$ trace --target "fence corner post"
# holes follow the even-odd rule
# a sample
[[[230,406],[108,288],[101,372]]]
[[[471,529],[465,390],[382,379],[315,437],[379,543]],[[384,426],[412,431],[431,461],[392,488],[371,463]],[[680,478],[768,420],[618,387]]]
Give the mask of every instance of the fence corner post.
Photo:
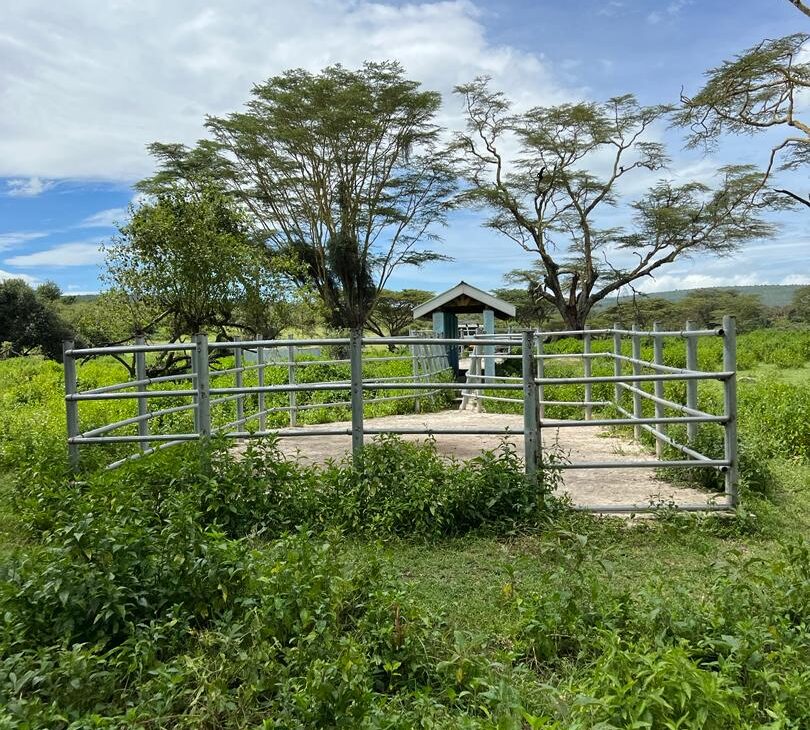
[[[296,345],[289,345],[287,350],[288,366],[288,384],[292,386],[297,385],[296,358]],[[288,399],[289,407],[289,423],[290,427],[297,427],[298,421],[297,392],[294,390],[290,390]]]
[[[736,359],[736,321],[734,317],[726,315],[723,319],[723,370],[732,373],[724,382],[724,409],[727,420],[724,431],[725,459],[730,462],[725,474],[725,492],[732,507],[736,507],[739,503],[738,486],[739,469],[738,464],[737,404],[736,377],[737,364]]]
[[[149,435],[148,406],[147,396],[138,396],[137,400],[138,422],[138,436],[145,437]],[[147,380],[146,361],[146,353],[143,351],[135,351],[135,378],[139,383],[137,390],[145,392],[148,384],[141,382]],[[139,347],[146,345],[145,339],[141,334],[135,337],[135,345]],[[149,443],[145,440],[140,442],[140,451],[145,452],[149,450]]]
[[[541,462],[542,450],[538,392],[535,380],[535,361],[533,349],[533,343],[534,334],[532,330],[524,330],[522,334],[522,365],[523,387],[524,441],[525,472],[528,479],[536,483],[538,475],[538,467]]]
[[[351,400],[352,432],[352,452],[353,462],[357,465],[364,443],[363,387],[362,366],[362,339],[363,333],[362,328],[352,328],[350,337]]]
[[[78,391],[78,385],[75,358],[70,352],[74,347],[74,342],[66,339],[63,343],[63,362],[65,389],[66,417],[68,441],[68,458],[69,466],[72,472],[77,472],[79,467],[79,445],[72,440],[80,435],[79,426],[78,401],[72,398]]]
[[[654,384],[654,395],[661,400],[655,402],[655,418],[663,418],[665,414],[664,404],[659,401],[664,399],[664,383],[657,379]],[[654,364],[660,366],[664,364],[663,351],[663,337],[653,334],[653,358]],[[663,452],[663,442],[658,436],[658,434],[665,434],[667,430],[666,424],[659,423],[655,423],[655,437],[656,458],[661,459]],[[661,326],[659,322],[653,322],[653,333],[657,332],[661,330]],[[656,375],[661,371],[656,368]]]
[[[235,384],[236,388],[240,389],[244,387],[244,375],[243,352],[241,347],[235,347],[233,352],[234,358],[234,366],[236,370],[235,375]],[[238,393],[236,400],[236,431],[243,430],[244,420],[244,403],[245,393]]]
[[[536,369],[537,379],[541,379],[545,377],[544,356],[544,351],[543,332],[537,331],[532,335],[535,339],[535,349]],[[541,419],[545,417],[545,387],[542,383],[537,386],[537,395],[539,403],[539,416]]]
[[[633,324],[632,329],[634,333],[631,337],[632,357],[634,361],[632,365],[633,375],[641,375],[642,368],[640,364],[641,356],[641,344],[640,335],[636,334],[638,328],[638,324]],[[642,416],[642,395],[638,392],[633,392],[633,415],[634,419],[640,419]],[[634,439],[638,442],[641,438],[643,428],[637,423],[634,427]],[[638,391],[643,390],[643,384],[639,381],[634,381],[634,387]]]
[[[265,387],[265,364],[264,347],[260,345],[257,348],[257,363],[258,385],[260,389]],[[266,429],[265,396],[264,390],[258,391],[257,404],[259,415],[259,431],[263,433]]]
[[[589,379],[592,375],[591,336],[588,324],[583,324],[583,360],[584,376]],[[593,409],[592,402],[593,398],[592,393],[592,383],[586,382],[584,388],[585,414],[585,420],[592,420],[592,415]]]
[[[622,374],[622,363],[621,359],[622,337],[620,331],[620,323],[614,323],[613,328],[613,336],[614,376],[617,378],[614,388],[614,399],[616,406],[621,407],[621,400],[623,391],[621,382],[618,379]]]
[[[698,371],[698,353],[697,349],[698,345],[697,336],[687,334],[695,328],[692,321],[687,320],[685,324],[686,338],[686,370]],[[698,406],[698,380],[686,380],[686,404],[688,408],[694,411]],[[698,424],[690,421],[687,425],[687,440],[690,442],[696,438],[698,430]]]
[[[412,344],[408,347],[410,348],[411,358],[412,379],[414,383],[418,383],[420,378],[419,355],[419,344]],[[420,404],[419,391],[415,390],[416,394],[414,401],[414,412],[418,414],[420,411]]]
[[[198,334],[194,336],[195,347],[197,404],[198,418],[197,428],[200,441],[208,440],[211,435],[209,364],[208,339],[206,334]]]

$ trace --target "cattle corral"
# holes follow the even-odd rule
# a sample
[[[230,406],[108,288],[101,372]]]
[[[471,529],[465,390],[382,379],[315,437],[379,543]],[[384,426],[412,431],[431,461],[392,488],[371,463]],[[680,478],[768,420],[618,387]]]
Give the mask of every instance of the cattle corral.
[[[80,349],[65,344],[68,443],[73,465],[78,466],[80,445],[130,442],[140,450],[112,463],[111,467],[175,444],[219,436],[239,442],[263,436],[278,437],[284,452],[315,463],[350,452],[358,458],[366,437],[394,433],[405,439],[435,437],[439,452],[464,460],[509,439],[522,454],[527,479],[537,479],[549,465],[544,455],[554,454],[554,466],[564,471],[565,488],[577,508],[597,512],[639,512],[667,505],[689,510],[725,510],[737,505],[735,328],[733,318],[726,317],[722,329],[666,331],[612,328],[571,332],[539,332],[470,338],[417,337],[367,338],[356,332],[349,338],[223,342],[210,343],[200,334],[191,343]],[[85,356],[134,353],[137,379],[80,392],[75,362]],[[79,425],[79,405],[83,400],[134,399],[139,415],[82,432]],[[716,469],[725,473],[725,494],[720,496],[685,487],[676,487],[654,478],[658,467]],[[175,376],[147,378],[145,362],[149,352],[188,351],[192,370]],[[723,371],[713,372],[698,370],[698,340],[703,337],[723,338]],[[725,432],[723,457],[704,454],[691,442],[701,424],[719,424]],[[149,422],[180,410],[193,413],[193,426],[178,432],[150,432]],[[722,412],[711,413],[698,409],[698,383],[717,380],[722,389]],[[349,378],[304,383],[298,371],[314,365],[349,366]],[[312,407],[322,410],[350,408],[351,420],[341,421],[339,412],[315,425],[301,427],[297,416]],[[464,380],[446,378],[450,351],[470,350],[471,366]],[[375,419],[365,412],[370,404],[399,401],[418,413]],[[686,351],[686,367],[665,366],[662,355],[664,339],[683,340]],[[366,372],[371,362],[410,361],[410,375],[383,377]],[[581,339],[582,349],[571,353],[544,353],[543,342],[561,335]],[[347,351],[349,357],[298,361],[296,349],[315,346]],[[481,364],[486,358],[519,362],[519,374],[487,375]],[[459,393],[462,410],[449,412],[436,405],[436,395]],[[554,375],[545,371],[559,361],[583,370],[581,375]],[[684,403],[664,397],[664,384],[684,383]],[[576,398],[554,399],[554,388],[573,385],[584,394]],[[234,367],[212,367],[212,352],[232,354]],[[185,399],[185,403],[151,411],[149,403],[162,398]],[[652,434],[656,448],[655,459],[639,443],[644,432]],[[688,438],[684,444],[667,433],[670,424],[685,427]],[[575,409],[582,416],[547,417],[551,408]],[[299,393],[328,396],[327,401],[307,404],[298,401]],[[641,359],[642,338],[652,340],[653,360]],[[521,413],[481,413],[488,402]],[[286,426],[268,425],[268,417],[282,413],[289,419]],[[268,385],[265,377],[273,369],[285,371],[287,376]],[[606,429],[632,429],[633,439],[608,433]],[[631,356],[622,354],[622,338],[631,339]],[[595,363],[611,368],[612,374],[594,374]],[[613,346],[610,350],[592,348],[596,338]],[[119,428],[137,428],[137,434],[113,435]],[[381,346],[402,351],[379,355]],[[184,383],[179,389],[167,389],[166,383]],[[266,399],[283,397],[290,400],[268,403]],[[347,397],[328,398],[348,390]]]

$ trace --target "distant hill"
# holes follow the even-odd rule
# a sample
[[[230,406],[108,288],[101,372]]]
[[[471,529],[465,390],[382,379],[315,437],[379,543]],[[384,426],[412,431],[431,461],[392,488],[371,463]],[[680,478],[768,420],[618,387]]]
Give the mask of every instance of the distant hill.
[[[77,302],[90,302],[94,301],[98,298],[99,294],[78,294],[74,295],[69,293],[63,293],[63,300],[73,301]]]
[[[757,295],[764,305],[774,307],[789,305],[795,292],[802,285],[750,285],[746,286],[711,287],[689,290],[678,290],[650,293],[646,296],[659,298],[674,302],[683,299],[692,291],[730,290],[742,294]],[[616,298],[610,300],[609,307],[616,302]],[[620,297],[619,302],[630,298],[632,297]]]

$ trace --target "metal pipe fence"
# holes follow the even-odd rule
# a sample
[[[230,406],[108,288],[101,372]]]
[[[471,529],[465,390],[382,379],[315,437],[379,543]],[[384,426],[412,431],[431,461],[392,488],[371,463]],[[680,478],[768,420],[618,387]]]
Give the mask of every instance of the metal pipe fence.
[[[350,436],[353,456],[360,457],[366,435],[390,434],[427,435],[453,434],[523,436],[526,477],[535,480],[548,465],[541,438],[543,428],[608,427],[632,428],[636,439],[647,433],[654,438],[656,459],[568,462],[555,460],[552,468],[571,469],[650,468],[712,468],[725,473],[724,499],[703,505],[707,509],[728,509],[737,506],[736,339],[734,319],[726,316],[720,329],[694,330],[689,322],[683,330],[672,331],[611,328],[454,338],[425,336],[367,338],[356,332],[349,338],[209,342],[205,335],[196,335],[190,343],[148,345],[140,340],[129,346],[76,349],[70,341],[63,344],[69,458],[74,470],[80,467],[80,445],[133,444],[139,451],[112,462],[111,468],[176,444],[218,436],[229,438]],[[415,413],[434,405],[433,398],[457,391],[461,409],[483,410],[488,402],[523,413],[523,428],[378,428],[366,424],[365,408],[370,404],[408,400]],[[82,358],[110,354],[133,355],[135,380],[81,390],[77,364]],[[80,402],[134,400],[136,414],[82,431],[80,420]],[[148,357],[179,350],[190,355],[190,372],[147,377]],[[698,370],[698,342],[705,337],[723,338],[723,364],[720,372]],[[301,426],[300,417],[316,409],[348,409],[351,415],[351,427]],[[694,442],[700,427],[711,423],[724,429],[722,459],[703,454]],[[699,408],[699,384],[716,380],[722,390],[723,413],[710,413]],[[469,351],[470,364],[464,380],[450,380],[449,348]],[[664,343],[672,339],[684,342],[685,368],[664,364]],[[582,340],[577,352],[546,352],[545,340],[562,335]],[[648,510],[648,504],[582,506],[595,512],[638,512]],[[314,368],[348,368],[348,377],[332,370],[333,379],[310,382]],[[348,353],[321,357],[302,353],[305,347],[333,347]],[[485,374],[487,358],[501,364],[512,371],[493,376]],[[234,365],[216,369],[211,354],[231,353]],[[391,375],[372,371],[389,363],[401,363],[402,374]],[[668,383],[684,387],[683,403],[663,390]],[[667,429],[678,425],[686,429],[686,443],[679,442]],[[652,341],[652,360],[641,357],[644,342]],[[186,416],[193,413],[193,425],[168,418]],[[670,448],[687,458],[664,458]],[[560,388],[569,388],[567,397],[555,397]],[[164,398],[170,401],[164,409],[153,407]],[[622,353],[622,345],[629,339],[630,355]],[[700,509],[701,505],[677,505],[688,510]],[[581,410],[582,417],[569,417],[571,411]],[[382,347],[397,351],[380,355]]]

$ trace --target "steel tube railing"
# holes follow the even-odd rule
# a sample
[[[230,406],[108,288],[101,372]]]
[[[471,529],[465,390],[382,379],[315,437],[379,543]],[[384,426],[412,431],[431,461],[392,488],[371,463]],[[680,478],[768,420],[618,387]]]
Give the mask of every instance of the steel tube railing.
[[[165,344],[139,345],[128,345],[105,347],[83,348],[76,348],[72,347],[66,350],[64,354],[74,357],[80,357],[101,355],[122,354],[130,354],[140,352],[190,351],[195,349],[194,343],[167,343]]]
[[[200,434],[187,433],[185,434],[151,434],[147,436],[134,435],[118,436],[95,436],[91,437],[77,436],[69,439],[69,443],[75,444],[88,443],[139,443],[147,441],[192,441],[201,438]]]
[[[125,383],[116,383],[112,385],[103,385],[97,388],[81,391],[85,395],[91,393],[112,393],[118,390],[123,390],[136,387],[153,385],[156,383],[166,383],[177,380],[194,380],[195,376],[194,373],[180,373],[176,375],[162,375],[156,378],[142,378],[138,380],[131,380]],[[219,371],[214,370],[211,375],[218,375]]]
[[[611,355],[624,362],[631,364],[658,370],[662,372],[675,373],[700,373],[701,371],[669,366],[622,355],[615,355]]]
[[[667,508],[669,505],[641,504],[634,503],[626,504],[618,504],[574,505],[573,509],[577,511],[598,514],[622,514],[655,513]],[[678,511],[687,512],[700,512],[727,511],[732,508],[727,504],[709,502],[704,504],[681,504],[675,505]]]
[[[633,374],[614,376],[570,377],[549,378],[537,379],[535,383],[554,384],[583,384],[588,382],[595,383],[604,383],[645,382],[691,380],[725,380],[734,376],[734,372],[723,371],[714,373],[704,372],[697,372],[678,374],[646,374],[637,375]]]
[[[641,428],[651,433],[663,442],[668,444],[686,455],[701,461],[709,460],[709,457],[676,441],[667,435],[659,432],[650,425],[653,420],[657,423],[669,423],[672,421],[656,418],[648,422],[640,424]],[[710,419],[697,417],[685,417],[677,422],[689,423],[710,422]],[[618,410],[628,417],[628,420],[632,420],[632,414],[617,405]],[[727,422],[727,417],[716,417],[724,420],[713,422]],[[662,458],[657,453],[657,458]]]
[[[660,398],[642,389],[638,389],[633,386],[624,386],[631,393],[638,391],[641,396],[657,404],[686,413],[690,415],[701,416],[706,416],[713,415],[697,409],[692,409],[687,406],[665,398]]]
[[[118,392],[106,393],[86,393],[82,392],[78,393],[66,394],[66,401],[114,400],[131,399],[141,397],[170,397],[175,396],[180,397],[197,396],[198,390],[186,390],[152,391]]]
[[[610,331],[623,335],[631,335],[635,334],[644,337],[678,337],[685,338],[693,336],[723,336],[723,328],[704,329],[702,330],[690,329],[667,331],[655,331],[629,330],[616,328]]]
[[[112,467],[175,444],[206,439],[215,432],[230,438],[325,436],[351,436],[354,456],[362,450],[364,436],[388,433],[407,435],[481,435],[524,436],[525,464],[529,476],[542,460],[540,432],[543,428],[633,427],[637,436],[644,430],[655,436],[657,456],[666,443],[691,459],[608,461],[588,461],[554,464],[550,469],[607,469],[673,467],[722,469],[725,473],[727,501],[736,505],[736,370],[733,320],[725,321],[722,328],[696,330],[689,322],[685,330],[662,331],[656,323],[652,331],[615,327],[606,329],[460,337],[364,337],[357,331],[349,338],[243,341],[210,343],[204,335],[195,336],[191,343],[142,344],[101,348],[77,348],[65,342],[65,396],[68,419],[68,442],[72,468],[77,468],[79,444],[138,443],[142,452],[113,462]],[[409,426],[385,428],[364,424],[364,404],[413,399],[457,390],[479,409],[483,400],[522,404],[523,429],[498,428]],[[136,379],[79,392],[75,358],[110,354],[135,355]],[[80,401],[135,399],[139,414],[80,433],[78,408]],[[726,429],[724,458],[710,458],[688,444],[681,444],[665,433],[668,425],[685,424],[691,436],[704,423],[718,423]],[[446,346],[471,347],[475,369],[466,382],[439,382],[437,363],[444,360]],[[191,352],[192,373],[144,378],[147,352]],[[306,410],[350,407],[351,427],[297,427],[297,414]],[[724,336],[723,371],[707,372],[698,369],[696,344],[699,337]],[[350,380],[302,384],[295,374],[298,368],[319,364],[349,365]],[[196,424],[192,433],[149,433],[148,423],[159,415],[193,410]],[[704,379],[723,383],[724,412],[717,416],[698,409],[697,384]],[[347,359],[306,359],[295,351],[297,347],[348,344],[352,356]],[[679,368],[663,364],[663,342],[666,336],[687,340],[687,368]],[[363,363],[412,361],[408,376],[363,377]],[[544,353],[543,339],[570,336],[583,337],[582,352]],[[555,360],[581,362],[584,376],[551,377],[545,375],[544,362]],[[482,372],[481,363],[494,360],[522,359],[521,377]],[[555,400],[543,396],[545,386],[584,385],[585,400]],[[546,419],[542,409],[551,406],[585,408],[584,419]],[[410,354],[362,357],[362,346],[409,345]],[[236,401],[236,419],[219,426],[211,423],[211,408]],[[351,398],[321,403],[299,403],[297,393],[346,393]],[[688,395],[686,405],[663,397],[664,383],[686,382]],[[145,409],[148,398],[193,398],[193,402],[154,411]],[[234,351],[234,366],[215,371],[211,367],[210,351]],[[593,386],[601,383],[615,385],[614,401],[593,400]],[[614,375],[593,375],[593,359],[613,357]],[[289,427],[267,428],[267,414],[289,412]],[[266,384],[266,368],[287,368],[287,382]],[[654,363],[641,359],[641,338],[653,337]],[[593,337],[613,337],[613,351],[593,351]],[[266,407],[267,394],[289,394],[289,405]],[[645,505],[595,505],[593,510],[640,511]],[[149,390],[149,385],[190,380],[190,386],[169,390]],[[621,417],[601,417],[593,410],[614,405]],[[655,403],[655,416],[642,416],[642,399]],[[137,425],[138,435],[113,435],[112,430]],[[259,385],[244,385],[244,373],[256,370]],[[621,353],[623,335],[631,339],[632,357]],[[728,509],[728,505],[686,505],[685,509]],[[632,413],[624,408],[620,399],[625,392],[632,394]],[[246,350],[256,351],[256,362],[247,364],[240,355]],[[210,379],[234,378],[219,387],[211,387]],[[281,360],[268,359],[267,352],[281,349]],[[245,424],[258,420],[258,430],[246,430]],[[653,383],[654,395],[643,388],[642,383]],[[622,372],[625,363],[632,368],[632,375]],[[665,415],[667,408],[684,415]],[[484,348],[498,348],[493,354]]]
[[[635,418],[630,412],[618,407],[627,417],[623,419],[603,419],[581,420],[559,419],[554,420],[546,419],[542,421],[543,425],[558,427],[585,426],[630,426],[663,423],[670,424],[695,422],[700,423],[727,423],[727,418],[722,416],[702,417],[663,417]]]
[[[692,460],[620,461],[598,462],[573,462],[569,463],[561,462],[555,464],[554,468],[565,469],[572,469],[576,468],[589,469],[657,468],[664,467],[711,467],[716,468],[729,466],[730,462],[726,460],[707,459],[703,461]]]

